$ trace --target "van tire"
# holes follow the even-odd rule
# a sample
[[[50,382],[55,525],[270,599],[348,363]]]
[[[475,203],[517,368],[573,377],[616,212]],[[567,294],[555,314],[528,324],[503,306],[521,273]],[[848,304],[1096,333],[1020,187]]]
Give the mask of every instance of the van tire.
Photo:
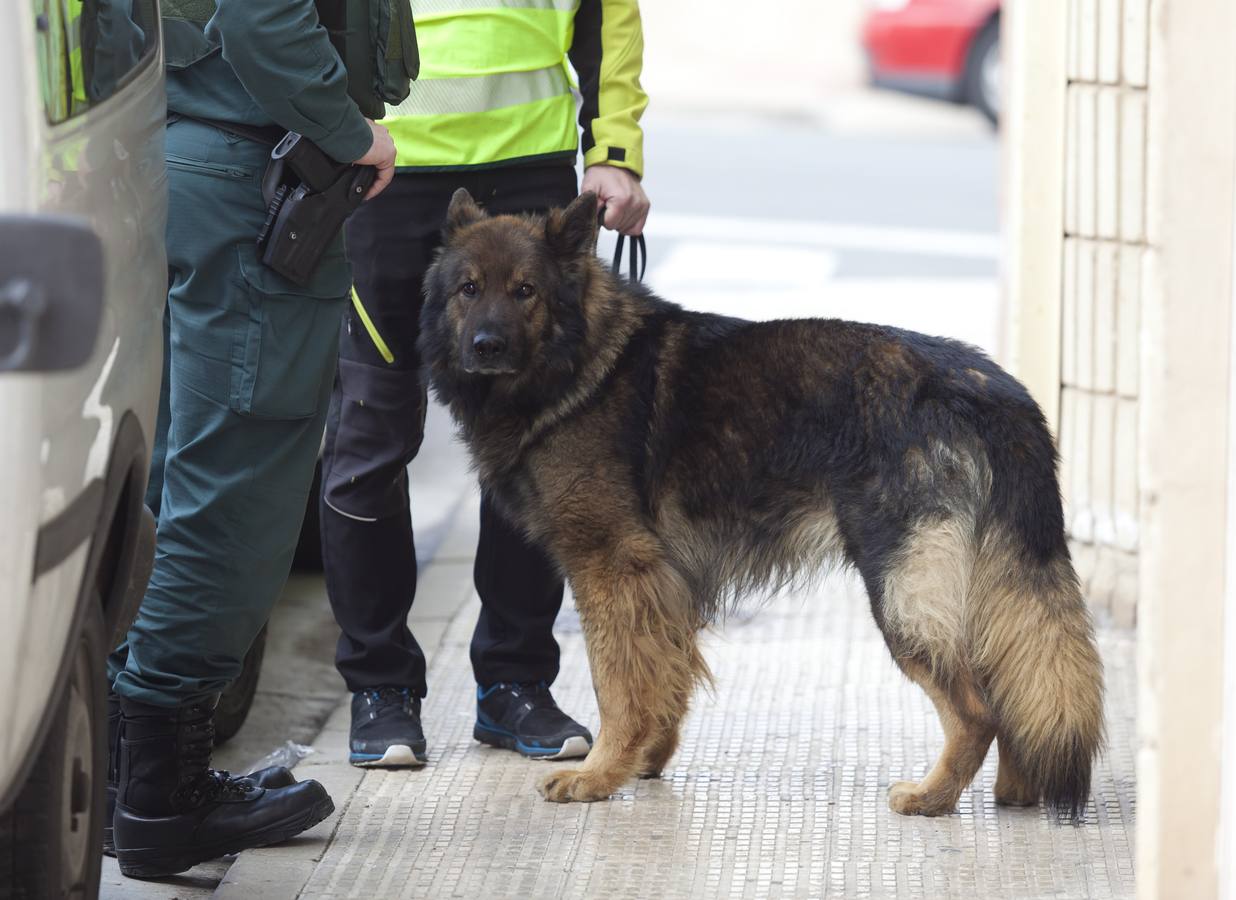
[[[35,762],[12,807],[0,816],[0,897],[65,900],[94,900],[99,891],[107,764],[106,661],[106,629],[98,596],[87,598],[87,613],[76,646],[68,655],[69,677],[52,713],[54,717]]]

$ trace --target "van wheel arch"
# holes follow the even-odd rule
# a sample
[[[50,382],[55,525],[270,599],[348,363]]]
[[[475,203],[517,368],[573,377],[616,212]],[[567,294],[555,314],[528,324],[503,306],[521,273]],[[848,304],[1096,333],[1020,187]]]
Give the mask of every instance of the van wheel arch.
[[[146,439],[136,416],[130,412],[123,415],[114,440],[105,485],[104,501],[87,572],[97,587],[111,646],[117,646],[125,635],[140,602],[152,566],[154,547],[154,519],[144,503],[149,463]]]

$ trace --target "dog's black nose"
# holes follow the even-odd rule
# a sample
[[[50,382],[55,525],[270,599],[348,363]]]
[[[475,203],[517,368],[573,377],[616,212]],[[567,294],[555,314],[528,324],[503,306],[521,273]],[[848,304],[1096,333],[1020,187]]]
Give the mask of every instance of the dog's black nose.
[[[480,332],[474,337],[473,346],[475,351],[480,358],[492,358],[500,355],[506,350],[507,344],[505,338],[486,332]]]

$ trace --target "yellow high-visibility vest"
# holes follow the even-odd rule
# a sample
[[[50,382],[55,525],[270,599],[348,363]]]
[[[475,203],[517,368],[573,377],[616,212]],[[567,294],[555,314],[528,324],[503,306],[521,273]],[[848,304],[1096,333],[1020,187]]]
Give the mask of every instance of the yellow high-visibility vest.
[[[47,117],[52,124],[68,119],[73,89],[68,62],[69,54],[64,11],[59,0],[43,0],[42,5],[36,4],[36,12],[44,16],[47,23],[36,46],[38,54],[41,92]]]
[[[397,144],[397,167],[431,171],[575,158],[582,128],[585,166],[604,161],[643,174],[642,133],[638,121],[648,101],[639,83],[643,49],[638,0],[411,0],[422,67],[406,101],[389,108],[384,122]],[[582,103],[578,127],[571,66],[577,74]]]
[[[72,113],[77,113],[88,106],[82,55],[81,19],[84,0],[65,0],[65,31],[68,50],[69,66],[72,100]]]

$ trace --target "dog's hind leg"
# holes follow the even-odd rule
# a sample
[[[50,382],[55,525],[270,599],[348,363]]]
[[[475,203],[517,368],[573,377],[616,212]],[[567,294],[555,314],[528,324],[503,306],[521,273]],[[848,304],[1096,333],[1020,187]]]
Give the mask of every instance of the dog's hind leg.
[[[898,782],[889,787],[889,807],[901,814],[938,815],[950,812],[979,769],[995,735],[997,721],[967,662],[967,600],[973,574],[974,549],[972,520],[963,514],[924,522],[903,541],[891,564],[878,580],[882,629],[889,647],[902,670],[925,690],[938,712],[945,737],[945,747],[937,763],[920,783]]]
[[[1038,802],[1038,791],[1026,776],[1007,748],[1007,738],[996,738],[999,752],[999,761],[997,777],[994,789],[994,795],[998,804],[1013,806],[1031,806]]]
[[[650,744],[666,760],[674,748],[667,736],[675,736],[694,683],[708,674],[696,647],[687,590],[681,579],[655,556],[632,553],[628,547],[625,552],[608,553],[610,562],[571,567],[573,588],[580,613],[601,719],[596,744],[580,768],[554,771],[538,787],[544,798],[556,802],[601,800],[611,795],[650,759]]]
[[[925,690],[937,710],[945,736],[945,745],[940,758],[921,782],[896,782],[889,787],[888,801],[890,809],[904,815],[942,815],[953,811],[962,792],[971,782],[981,766],[996,732],[995,718],[971,679],[964,675],[956,677],[950,686],[945,686],[927,666],[899,659],[902,670]]]

